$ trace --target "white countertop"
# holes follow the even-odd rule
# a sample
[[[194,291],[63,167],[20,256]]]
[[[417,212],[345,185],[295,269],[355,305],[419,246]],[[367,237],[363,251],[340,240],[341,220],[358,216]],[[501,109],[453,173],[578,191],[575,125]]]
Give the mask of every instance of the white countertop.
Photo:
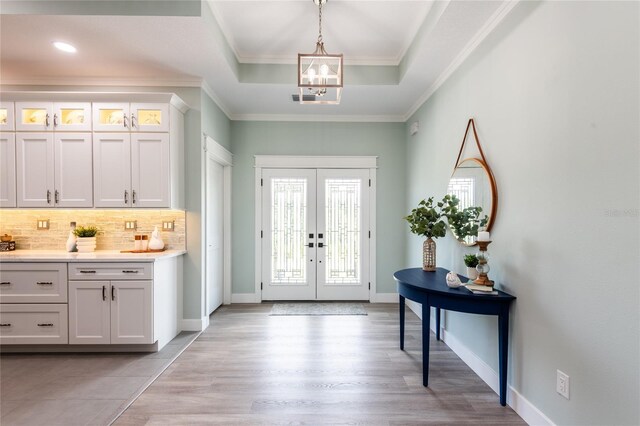
[[[162,252],[144,253],[122,253],[116,250],[101,250],[89,253],[68,252],[59,250],[14,250],[16,251],[0,252],[0,262],[101,262],[125,262],[129,261],[142,262],[154,262],[158,260],[182,255],[186,253],[186,250],[167,250]]]

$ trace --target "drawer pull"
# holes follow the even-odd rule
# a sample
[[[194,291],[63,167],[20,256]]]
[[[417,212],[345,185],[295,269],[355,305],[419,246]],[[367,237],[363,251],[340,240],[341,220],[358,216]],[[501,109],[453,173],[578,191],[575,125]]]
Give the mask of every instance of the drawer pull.
[[[52,327],[55,325],[51,323],[38,323],[37,325],[40,327]]]
[[[11,282],[0,282],[0,285],[11,285]]]
[[[38,285],[53,285],[53,282],[37,282]]]
[[[80,273],[89,274],[94,274],[97,272],[94,270],[80,270]]]
[[[11,325],[11,323],[0,323],[0,327],[10,327]]]
[[[134,273],[136,274],[140,271],[134,270],[122,270],[123,273]]]

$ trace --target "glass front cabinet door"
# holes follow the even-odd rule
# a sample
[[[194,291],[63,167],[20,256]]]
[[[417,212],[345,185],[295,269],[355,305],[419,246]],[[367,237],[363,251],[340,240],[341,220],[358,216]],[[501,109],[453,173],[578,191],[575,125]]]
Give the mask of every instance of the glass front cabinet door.
[[[15,102],[16,121],[15,129],[18,131],[42,131],[53,130],[53,103],[49,102]]]
[[[15,130],[14,105],[14,102],[0,102],[0,132],[12,131]]]
[[[119,132],[127,132],[131,131],[130,112],[129,103],[93,103],[93,131]]]
[[[55,131],[91,131],[91,103],[66,103],[54,103],[54,108],[53,123]]]
[[[132,131],[149,132],[169,132],[169,109],[168,104],[150,103],[131,103],[131,121]]]

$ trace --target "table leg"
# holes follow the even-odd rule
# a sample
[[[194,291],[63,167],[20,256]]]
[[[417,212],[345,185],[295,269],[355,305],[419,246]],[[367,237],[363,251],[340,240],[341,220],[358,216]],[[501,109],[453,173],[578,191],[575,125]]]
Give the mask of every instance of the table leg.
[[[509,321],[509,313],[508,308],[502,311],[499,315],[499,390],[500,405],[505,406],[506,404],[507,371],[508,355],[508,343]]]
[[[436,338],[439,342],[440,338],[440,331],[441,313],[441,309],[438,307],[435,308],[436,316]]]
[[[422,330],[423,374],[423,386],[428,387],[429,360],[429,351],[430,329],[430,306],[426,300],[422,305]]]
[[[400,349],[404,351],[405,317],[405,297],[401,295],[399,295],[399,311],[400,333]]]

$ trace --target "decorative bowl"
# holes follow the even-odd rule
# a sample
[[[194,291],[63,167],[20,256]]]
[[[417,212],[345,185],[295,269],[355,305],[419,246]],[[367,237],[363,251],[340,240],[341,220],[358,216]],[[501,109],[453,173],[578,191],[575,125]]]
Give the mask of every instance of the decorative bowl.
[[[12,241],[12,236],[8,234],[3,234],[5,235],[0,236],[0,241],[3,242],[8,242]]]

